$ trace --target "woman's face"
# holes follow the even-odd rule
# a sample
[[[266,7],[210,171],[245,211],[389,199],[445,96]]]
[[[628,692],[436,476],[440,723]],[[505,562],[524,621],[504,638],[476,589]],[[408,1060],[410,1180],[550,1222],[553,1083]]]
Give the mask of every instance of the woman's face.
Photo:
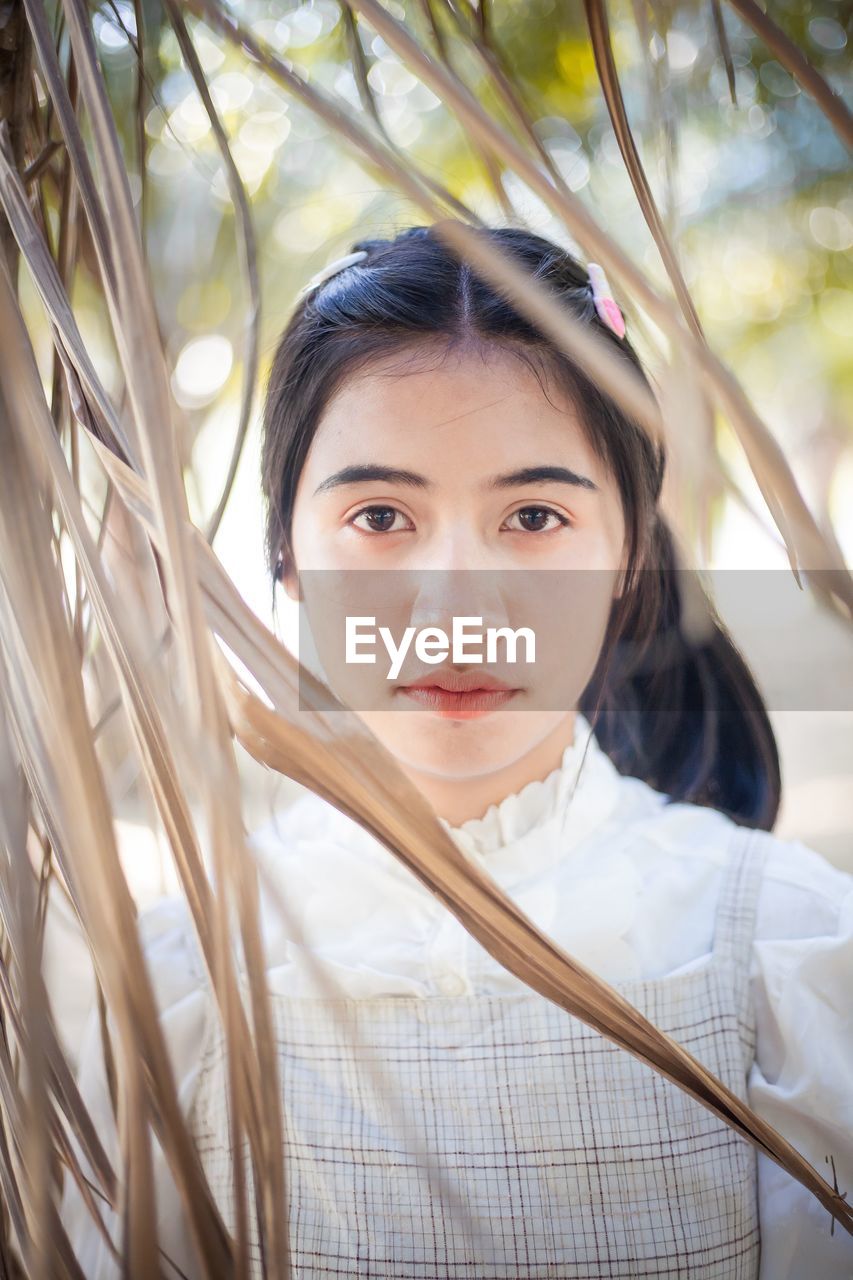
[[[448,355],[378,363],[346,382],[330,402],[317,429],[298,482],[290,536],[295,564],[285,562],[284,586],[294,599],[300,597],[327,682],[361,717],[410,774],[462,782],[509,768],[574,721],[574,708],[595,667],[623,564],[624,525],[617,487],[585,439],[574,406],[552,389],[546,395],[535,374],[518,357],[496,348]],[[528,626],[535,634],[535,658],[520,638],[514,663],[505,644],[469,662],[477,641],[469,639],[462,662],[452,651],[437,663],[426,659],[442,651],[438,636],[418,650],[417,636],[425,627],[439,627],[451,639],[454,617],[482,617],[483,626]],[[375,655],[375,664],[343,662],[345,617],[376,617],[376,628],[361,623],[359,653]],[[388,625],[398,657],[395,678],[390,678],[392,652],[377,635],[379,626]],[[440,691],[454,685],[483,683],[480,694]],[[414,628],[408,651],[400,657],[405,626]]]

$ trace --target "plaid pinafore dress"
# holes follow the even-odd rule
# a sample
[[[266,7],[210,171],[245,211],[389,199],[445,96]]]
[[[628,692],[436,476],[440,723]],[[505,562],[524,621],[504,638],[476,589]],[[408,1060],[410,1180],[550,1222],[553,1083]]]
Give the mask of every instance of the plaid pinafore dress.
[[[520,1277],[681,1277],[697,1280],[756,1280],[760,1249],[755,1147],[679,1088],[537,994],[319,999],[273,996],[285,1114],[287,1191],[293,1280],[378,1276],[386,1280],[516,1280]],[[633,1004],[743,1097],[756,1042],[748,982],[753,928],[764,854],[749,830],[736,827],[722,881],[712,952],[666,976],[614,984]],[[234,1220],[224,1043],[218,1031],[206,1048],[190,1120],[212,1191],[231,1232]],[[252,1277],[262,1275],[257,1239],[250,1234]]]

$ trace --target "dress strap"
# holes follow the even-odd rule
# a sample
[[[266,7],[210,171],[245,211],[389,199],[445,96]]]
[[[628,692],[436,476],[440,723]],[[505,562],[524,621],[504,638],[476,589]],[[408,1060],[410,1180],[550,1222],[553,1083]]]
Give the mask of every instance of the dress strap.
[[[755,920],[766,855],[766,844],[755,829],[737,826],[730,844],[729,858],[723,873],[715,920],[714,953],[717,958],[734,960],[747,971],[754,934]]]

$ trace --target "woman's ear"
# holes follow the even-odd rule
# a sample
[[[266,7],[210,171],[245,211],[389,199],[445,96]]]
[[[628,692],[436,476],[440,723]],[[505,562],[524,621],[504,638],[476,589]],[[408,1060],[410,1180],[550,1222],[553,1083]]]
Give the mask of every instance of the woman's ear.
[[[619,599],[624,594],[628,572],[628,567],[626,563],[626,555],[624,553],[617,572],[616,585],[614,592],[614,599]]]
[[[292,600],[299,602],[299,590],[298,575],[291,557],[282,553],[277,561],[275,574],[276,578],[282,585],[288,597]]]

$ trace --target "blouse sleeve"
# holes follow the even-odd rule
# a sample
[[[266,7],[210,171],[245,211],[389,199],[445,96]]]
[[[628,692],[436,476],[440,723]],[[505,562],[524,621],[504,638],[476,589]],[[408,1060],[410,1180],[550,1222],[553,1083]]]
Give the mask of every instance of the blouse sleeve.
[[[167,1047],[173,1068],[182,1114],[187,1115],[192,1104],[212,1012],[211,999],[197,969],[191,949],[195,946],[185,904],[178,899],[167,899],[140,915],[139,928]],[[119,1144],[104,1068],[97,1008],[89,1016],[81,1048],[77,1078],[78,1087],[113,1168],[120,1175]],[[70,1174],[66,1169],[60,1208],[61,1219],[86,1280],[119,1280],[121,1271]],[[177,1190],[167,1160],[156,1137],[152,1135],[152,1158],[160,1247],[191,1280],[198,1280],[199,1274]],[[95,1193],[106,1226],[117,1249],[121,1245],[120,1217]],[[91,1169],[72,1138],[83,1172],[94,1181]],[[163,1274],[181,1274],[164,1264]]]
[[[782,1134],[833,1186],[832,1158],[838,1189],[853,1204],[853,878],[801,843],[771,838],[757,916],[751,974],[757,1025],[756,1056],[748,1078],[748,1099],[752,1108]],[[758,1192],[761,1233],[760,1280],[849,1280],[853,1275],[853,1238],[805,1187],[765,1155],[758,1153]]]

